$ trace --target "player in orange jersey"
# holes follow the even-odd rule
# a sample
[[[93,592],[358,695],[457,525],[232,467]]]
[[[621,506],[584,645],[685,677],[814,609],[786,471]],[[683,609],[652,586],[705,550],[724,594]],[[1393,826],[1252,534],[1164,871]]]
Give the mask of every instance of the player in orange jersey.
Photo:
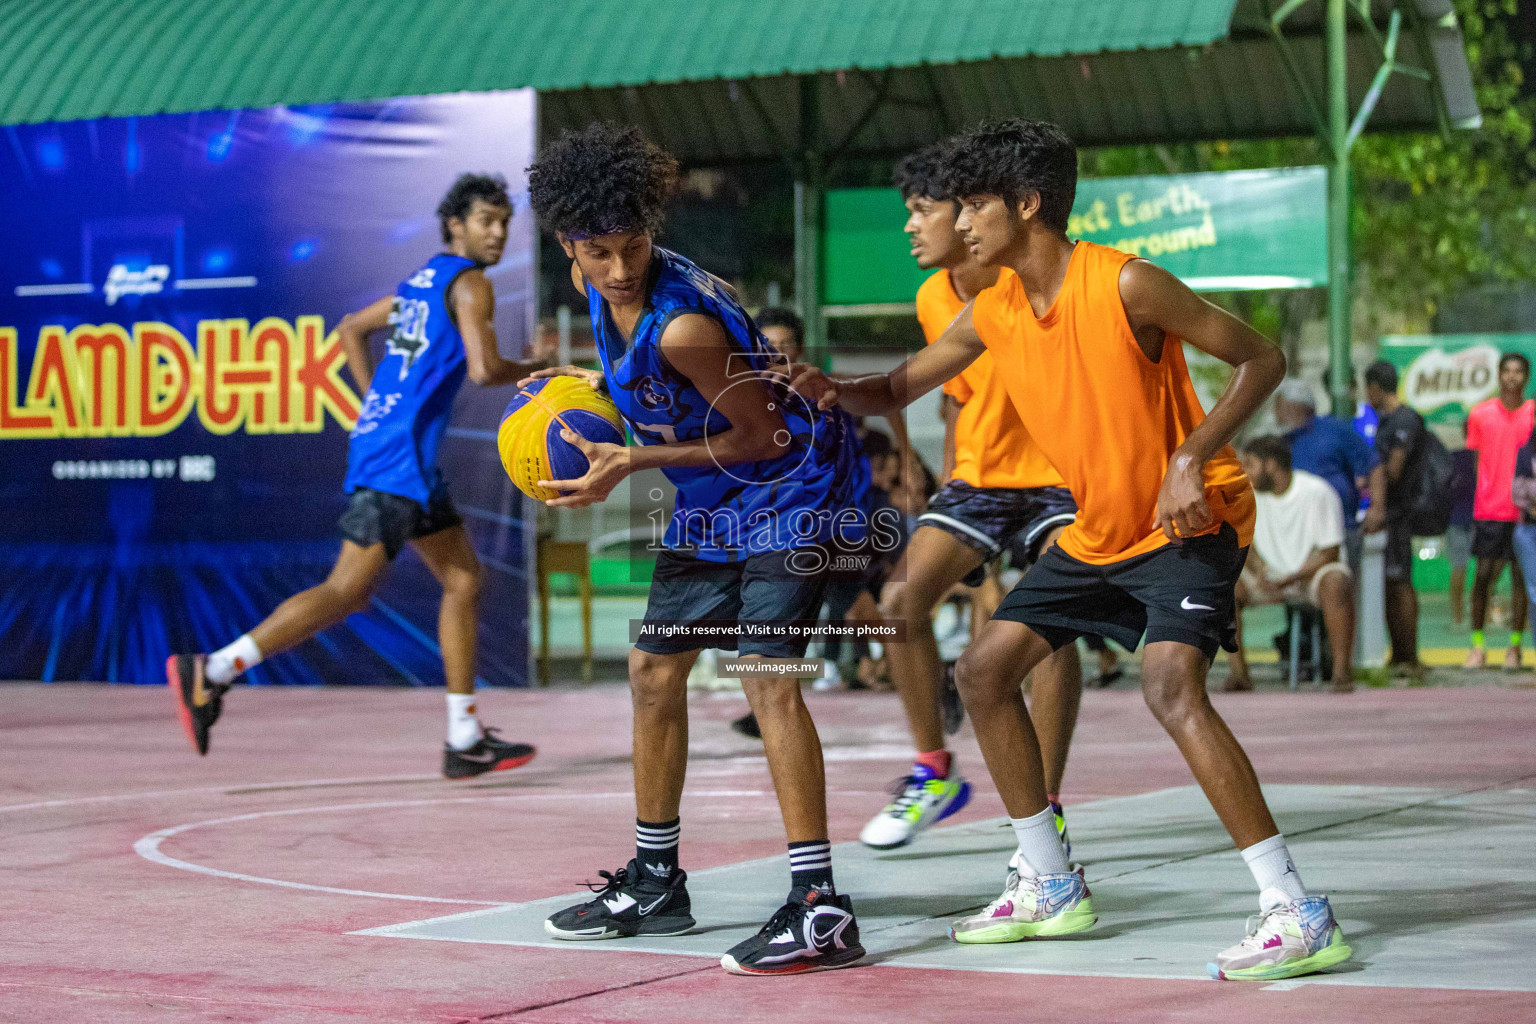
[[[944,385],[945,452],[943,488],[932,498],[880,598],[885,614],[905,620],[906,641],[889,647],[891,672],[901,696],[917,752],[911,772],[901,781],[894,798],[861,832],[861,841],[879,850],[903,846],[928,826],[962,809],[970,792],[946,748],[940,703],[944,671],[931,620],[936,606],[957,583],[982,584],[988,564],[1017,544],[1033,561],[1074,518],[1076,507],[1062,480],[1024,428],[986,353]],[[911,155],[897,166],[895,178],[909,213],[905,229],[919,267],[936,270],[917,292],[917,314],[928,343],[934,343],[974,296],[997,282],[1000,269],[976,262],[955,229],[958,205],[939,184],[944,149],[942,142]],[[1081,669],[1075,645],[1067,644],[1044,661],[1035,674],[1033,696],[1045,765],[1046,789],[1064,837],[1066,824],[1057,798],[1081,693]]]
[[[938,387],[988,350],[1024,425],[1065,479],[1080,509],[1076,520],[1026,574],[959,662],[958,681],[989,770],[1012,819],[1022,858],[1001,896],[979,914],[953,922],[951,936],[960,942],[998,942],[1083,932],[1097,920],[1086,885],[1069,867],[1047,800],[1036,733],[1018,688],[1023,675],[1063,646],[1090,631],[1133,647],[1146,637],[1142,679],[1146,702],[1173,739],[1256,877],[1262,913],[1241,942],[1217,955],[1210,971],[1222,979],[1269,980],[1319,971],[1351,956],[1328,901],[1305,890],[1243,750],[1207,698],[1204,679],[1216,650],[1233,648],[1234,593],[1253,531],[1255,496],[1228,442],[1282,380],[1286,361],[1275,345],[1152,263],[1065,235],[1076,187],[1077,153],[1069,138],[1052,125],[1020,119],[982,126],[946,154],[945,189],[962,203],[957,225],[978,262],[1014,271],[976,297],[939,339],[889,374],[838,381],[806,367],[792,384],[802,395],[860,414],[884,413]],[[1199,404],[1183,357],[1183,341],[1232,365],[1230,384],[1207,416]]]

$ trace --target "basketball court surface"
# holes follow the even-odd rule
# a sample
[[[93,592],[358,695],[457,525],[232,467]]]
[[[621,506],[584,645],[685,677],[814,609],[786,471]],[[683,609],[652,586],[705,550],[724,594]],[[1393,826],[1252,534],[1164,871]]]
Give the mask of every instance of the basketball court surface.
[[[0,1020],[22,1022],[577,1022],[1228,1021],[1247,1016],[1310,1021],[1512,1021],[1536,1019],[1536,888],[1529,879],[1536,834],[1536,694],[1494,686],[1333,694],[1264,692],[1213,698],[1251,754],[1309,887],[1331,894],[1356,958],[1327,974],[1261,986],[1208,980],[1205,962],[1239,937],[1254,904],[1251,878],[1174,749],[1133,690],[1086,693],[1065,796],[1073,841],[1102,917],[1094,931],[1063,941],[962,948],[945,937],[948,920],[997,896],[1013,839],[966,727],[959,736],[960,766],[978,787],[970,808],[902,850],[875,853],[852,841],[910,758],[895,695],[810,694],[825,745],[838,888],[853,896],[869,958],[858,968],[793,978],[733,978],[718,968],[719,953],[752,932],[782,900],[788,881],[781,828],[761,748],[727,728],[745,706],[738,694],[693,696],[692,756],[683,809],[683,859],[700,927],[687,937],[568,944],[547,937],[542,918],[586,893],[580,883],[632,856],[628,691],[619,686],[481,694],[484,719],[542,748],[530,766],[457,784],[436,775],[442,700],[439,690],[237,689],[205,760],[191,754],[160,688],[9,685],[0,716]]]

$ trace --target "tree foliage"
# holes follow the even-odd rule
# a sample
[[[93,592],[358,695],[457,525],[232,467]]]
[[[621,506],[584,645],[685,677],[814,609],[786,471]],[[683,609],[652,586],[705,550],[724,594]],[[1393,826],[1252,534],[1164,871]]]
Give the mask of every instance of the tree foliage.
[[[1450,297],[1474,287],[1536,280],[1536,155],[1531,148],[1536,98],[1522,96],[1521,50],[1509,31],[1520,0],[1455,0],[1484,125],[1477,130],[1452,131],[1448,139],[1437,132],[1363,135],[1352,153],[1352,233],[1357,295],[1372,321],[1391,320],[1426,325],[1438,306]],[[1216,171],[1326,163],[1327,155],[1316,138],[1286,139],[1111,148],[1084,153],[1082,172],[1092,176]],[[1271,325],[1276,336],[1322,308],[1316,296],[1233,296],[1229,302],[1254,321]],[[1396,82],[1393,87],[1419,88],[1416,83]]]
[[[1366,272],[1363,283],[1376,304],[1428,316],[1445,299],[1471,287],[1536,279],[1536,160],[1531,149],[1536,100],[1521,98],[1522,72],[1508,26],[1518,0],[1457,0],[1483,123],[1480,129],[1450,133],[1362,137],[1354,151],[1353,235],[1357,260]]]

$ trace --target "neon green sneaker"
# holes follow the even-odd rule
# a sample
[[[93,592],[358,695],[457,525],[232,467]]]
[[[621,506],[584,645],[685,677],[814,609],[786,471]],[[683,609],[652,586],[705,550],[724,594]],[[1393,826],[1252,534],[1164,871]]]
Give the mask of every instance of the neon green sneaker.
[[[876,849],[891,849],[908,844],[925,828],[959,811],[968,803],[971,791],[968,783],[954,771],[946,778],[940,778],[926,765],[914,764],[911,774],[898,781],[895,791],[896,798],[869,822],[860,833],[860,839],[866,845]]]
[[[1212,977],[1219,980],[1270,981],[1314,973],[1347,961],[1352,953],[1332,913],[1328,898],[1320,896],[1311,896],[1272,907],[1256,919],[1250,918],[1247,935],[1241,942],[1220,953],[1208,967]]]
[[[1029,938],[1052,938],[1086,931],[1097,921],[1090,892],[1080,873],[1026,877],[1013,870],[1002,894],[979,913],[953,922],[949,934],[955,941],[968,944],[1014,942]]]

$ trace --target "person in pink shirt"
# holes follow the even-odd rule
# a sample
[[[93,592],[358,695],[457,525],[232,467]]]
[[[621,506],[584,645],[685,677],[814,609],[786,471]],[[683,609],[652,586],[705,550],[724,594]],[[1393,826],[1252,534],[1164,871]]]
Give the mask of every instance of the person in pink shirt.
[[[1467,449],[1478,452],[1472,554],[1477,560],[1471,600],[1472,649],[1464,666],[1469,669],[1486,668],[1484,629],[1489,597],[1506,563],[1510,566],[1512,577],[1510,643],[1505,653],[1504,668],[1517,671],[1521,666],[1522,633],[1527,619],[1528,599],[1520,565],[1513,556],[1513,534],[1521,513],[1510,496],[1519,449],[1530,439],[1536,417],[1536,403],[1523,397],[1530,375],[1530,361],[1521,353],[1505,352],[1499,360],[1499,394],[1478,404],[1470,412],[1467,425]]]

